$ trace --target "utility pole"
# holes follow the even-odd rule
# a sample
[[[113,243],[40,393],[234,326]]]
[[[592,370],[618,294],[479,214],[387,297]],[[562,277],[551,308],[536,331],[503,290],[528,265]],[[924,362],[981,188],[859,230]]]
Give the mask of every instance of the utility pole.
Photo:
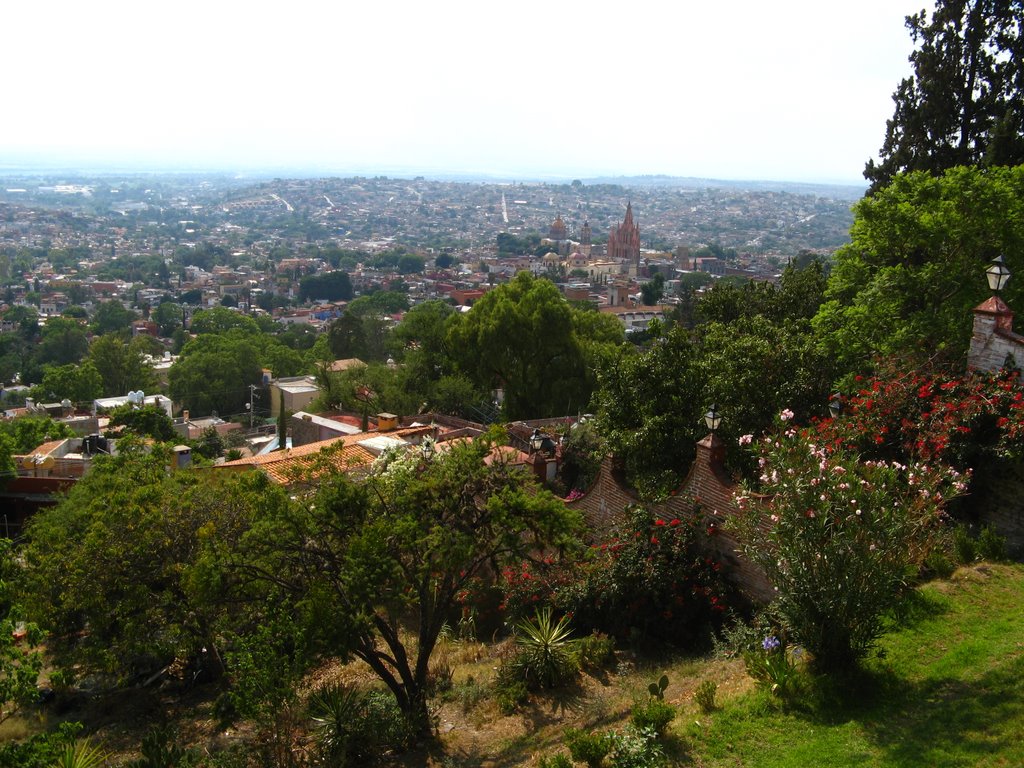
[[[249,384],[250,392],[250,400],[248,404],[248,409],[250,413],[250,431],[254,430],[254,419],[255,415],[254,408],[254,401],[257,397],[256,392],[257,387],[253,384]]]

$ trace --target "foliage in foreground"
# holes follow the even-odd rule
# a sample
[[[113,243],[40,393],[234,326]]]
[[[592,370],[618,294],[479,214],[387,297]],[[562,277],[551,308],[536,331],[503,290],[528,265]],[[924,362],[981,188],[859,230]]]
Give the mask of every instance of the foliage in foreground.
[[[1024,569],[1016,565],[987,565],[958,571],[951,581],[928,583],[907,594],[898,611],[901,620],[879,639],[879,656],[866,659],[861,675],[838,682],[801,672],[802,694],[795,704],[781,709],[759,692],[723,701],[715,713],[687,726],[692,753],[708,768],[743,765],[751,768],[818,765],[964,766],[1024,764],[1024,745],[1018,735],[1024,731],[1024,656],[1019,645],[1024,629],[1019,597],[1024,589]]]
[[[972,308],[989,297],[984,271],[994,257],[1003,254],[1012,273],[1022,275],[1021,245],[1024,241],[1024,166],[1000,168],[955,167],[936,177],[922,171],[897,175],[888,186],[856,203],[850,243],[836,252],[825,301],[813,322],[819,345],[834,355],[842,373],[858,373],[874,358],[917,354],[929,357],[937,354],[962,366],[972,330]],[[1011,306],[1020,306],[1024,293],[1021,282],[1011,281],[1001,297]]]
[[[12,587],[12,578],[16,575],[17,567],[11,541],[6,539],[0,539],[0,724],[24,706],[32,703],[38,698],[37,681],[42,668],[43,660],[40,647],[43,637],[42,632],[34,623],[25,623],[22,608],[16,601],[17,596]]]
[[[499,676],[507,680],[510,678],[523,681],[530,689],[549,689],[558,687],[568,682],[579,673],[579,664],[570,638],[572,631],[569,618],[565,615],[555,621],[550,606],[536,612],[532,618],[523,620],[516,624],[516,655],[502,667]]]
[[[492,443],[484,438],[470,445],[456,445],[425,463],[414,453],[383,457],[365,482],[357,484],[343,475],[324,481],[315,495],[263,515],[244,538],[239,549],[222,551],[223,565],[233,582],[235,595],[258,613],[262,606],[278,605],[293,616],[311,652],[362,659],[391,691],[403,712],[424,735],[431,731],[427,707],[430,658],[443,628],[458,608],[457,597],[486,569],[541,547],[570,547],[579,517],[549,493],[531,485],[519,469],[499,462],[484,464]]]
[[[642,507],[631,508],[628,518],[604,542],[594,545],[580,557],[568,556],[559,560],[525,561],[502,572],[506,611],[513,616],[527,615],[534,607],[546,605],[573,616],[574,626],[583,631],[595,630],[620,637],[635,637],[692,646],[702,640],[708,628],[715,625],[728,604],[728,591],[718,562],[706,554],[708,537],[715,535],[713,528],[707,528],[699,511],[686,518],[663,520]]]
[[[74,486],[60,504],[37,514],[28,525],[21,587],[29,614],[51,632],[50,648],[61,660],[123,679],[153,672],[177,658],[190,663],[203,663],[205,674],[215,676],[223,670],[219,624],[224,612],[217,598],[218,582],[204,551],[211,539],[232,547],[257,513],[268,514],[287,497],[261,475],[234,477],[191,471],[167,472],[165,454],[128,451],[126,441],[121,456],[96,458],[92,471]]]
[[[958,472],[938,465],[905,465],[895,462],[861,461],[842,446],[816,444],[814,431],[793,429],[786,424],[793,414],[784,411],[779,433],[759,441],[761,474],[759,487],[748,486],[736,501],[742,512],[735,521],[747,557],[761,567],[777,591],[776,609],[795,639],[811,653],[815,665],[824,671],[853,670],[883,631],[883,617],[905,590],[916,566],[924,559],[943,523],[943,505],[966,487]]]

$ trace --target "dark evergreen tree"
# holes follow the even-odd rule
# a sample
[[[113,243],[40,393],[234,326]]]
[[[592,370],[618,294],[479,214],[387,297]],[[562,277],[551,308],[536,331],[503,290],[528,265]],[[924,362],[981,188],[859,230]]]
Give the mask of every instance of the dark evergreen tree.
[[[915,73],[902,81],[893,96],[896,111],[888,123],[879,161],[868,161],[863,175],[871,182],[871,194],[887,184],[897,172],[920,170],[936,173],[958,165],[1015,165],[1024,162],[1024,76],[1021,66],[1022,29],[1024,25],[1024,2],[1020,0],[939,0],[930,18],[924,10],[905,19],[916,48],[909,58]]]

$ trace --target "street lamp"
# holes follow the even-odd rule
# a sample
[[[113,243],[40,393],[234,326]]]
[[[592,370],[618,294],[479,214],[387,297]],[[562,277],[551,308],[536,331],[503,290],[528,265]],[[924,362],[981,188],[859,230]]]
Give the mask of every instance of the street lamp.
[[[429,461],[432,457],[435,451],[435,441],[431,438],[425,438],[420,445],[420,449],[422,456],[425,461]]]
[[[542,432],[537,428],[535,428],[528,441],[531,453],[539,453],[543,452],[553,454],[556,449],[555,443],[551,436]]]
[[[986,271],[986,275],[990,289],[996,294],[1003,289],[1011,276],[1009,269],[1005,265],[1003,257],[1000,255],[995,258]]]
[[[544,436],[537,427],[535,428],[529,440],[529,444],[532,452],[536,453],[542,449],[544,442]]]
[[[832,418],[835,419],[839,417],[842,411],[842,395],[837,391],[832,394],[829,401],[828,406],[829,411]]]
[[[718,429],[721,421],[721,414],[718,410],[716,404],[713,404],[704,416],[704,420],[707,427],[712,434]]]

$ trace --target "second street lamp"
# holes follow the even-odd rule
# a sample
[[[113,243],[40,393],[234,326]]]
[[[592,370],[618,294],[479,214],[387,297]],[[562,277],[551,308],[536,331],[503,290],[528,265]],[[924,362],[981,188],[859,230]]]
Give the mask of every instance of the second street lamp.
[[[842,395],[837,391],[832,394],[829,401],[828,406],[829,411],[832,418],[835,419],[839,417],[842,411]]]
[[[718,429],[721,421],[721,414],[718,410],[716,404],[712,404],[710,408],[704,416],[704,420],[707,427],[712,434]]]
[[[1003,289],[1010,278],[1011,274],[1005,263],[1001,255],[995,258],[986,270],[986,276],[990,289],[997,294]]]

